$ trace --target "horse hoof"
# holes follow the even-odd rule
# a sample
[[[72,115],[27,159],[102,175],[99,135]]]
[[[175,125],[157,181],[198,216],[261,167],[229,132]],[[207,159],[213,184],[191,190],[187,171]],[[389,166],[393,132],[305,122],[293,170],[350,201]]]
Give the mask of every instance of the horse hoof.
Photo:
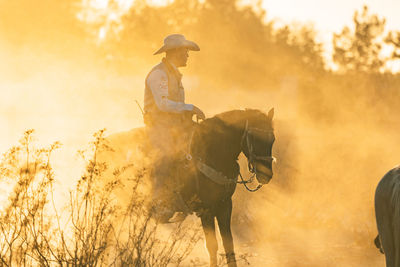
[[[237,267],[235,253],[231,253],[227,255],[226,254],[226,258],[228,267]]]

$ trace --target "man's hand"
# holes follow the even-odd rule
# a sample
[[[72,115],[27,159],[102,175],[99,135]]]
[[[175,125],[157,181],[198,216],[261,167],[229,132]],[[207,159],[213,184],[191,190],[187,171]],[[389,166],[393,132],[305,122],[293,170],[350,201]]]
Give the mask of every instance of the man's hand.
[[[193,111],[192,109],[193,114],[196,114],[198,121],[199,119],[203,120],[205,119],[205,115],[202,110],[201,111],[198,107],[194,106],[193,107]]]

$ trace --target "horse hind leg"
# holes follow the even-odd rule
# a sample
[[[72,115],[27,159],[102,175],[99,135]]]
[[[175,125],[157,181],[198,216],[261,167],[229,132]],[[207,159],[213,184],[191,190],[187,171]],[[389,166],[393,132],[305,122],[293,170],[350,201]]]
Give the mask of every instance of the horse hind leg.
[[[216,267],[217,265],[217,255],[218,245],[215,232],[215,223],[214,218],[215,217],[210,214],[206,213],[201,216],[201,218],[202,226],[204,231],[206,242],[206,246],[208,250],[210,258],[210,267]]]
[[[231,229],[231,223],[232,205],[232,201],[233,200],[229,199],[222,205],[221,206],[217,213],[217,218],[218,224],[223,242],[224,248],[225,250],[228,267],[237,267],[234,249],[233,239]]]

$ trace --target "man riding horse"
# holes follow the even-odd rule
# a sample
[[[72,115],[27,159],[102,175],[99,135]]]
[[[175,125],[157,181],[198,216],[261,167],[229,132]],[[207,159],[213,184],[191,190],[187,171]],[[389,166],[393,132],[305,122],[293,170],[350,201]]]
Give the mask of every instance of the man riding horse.
[[[168,220],[175,213],[176,207],[184,205],[179,194],[172,190],[177,181],[173,169],[180,156],[185,155],[182,152],[186,146],[193,124],[192,117],[195,113],[198,119],[205,120],[205,115],[199,108],[192,104],[186,104],[184,88],[181,81],[183,75],[179,72],[178,68],[186,66],[189,55],[188,54],[189,50],[196,51],[200,50],[199,46],[194,42],[187,40],[182,34],[174,34],[167,36],[164,40],[164,44],[154,55],[160,54],[165,52],[165,56],[160,63],[155,66],[147,76],[145,83],[144,106],[144,119],[146,126],[153,153],[154,164],[154,168],[152,172],[153,184],[153,204],[157,209],[158,217],[162,213],[160,221]],[[185,217],[184,214],[180,214],[176,220],[181,220]]]

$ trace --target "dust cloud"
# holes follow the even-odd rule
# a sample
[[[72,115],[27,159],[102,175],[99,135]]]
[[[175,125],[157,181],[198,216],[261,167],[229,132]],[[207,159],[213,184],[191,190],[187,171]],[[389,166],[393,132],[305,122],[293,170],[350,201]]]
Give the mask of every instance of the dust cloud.
[[[203,50],[198,53],[191,53],[188,67],[183,70],[187,102],[195,104],[203,109],[208,117],[230,109],[255,108],[267,112],[271,107],[275,107],[275,128],[276,142],[273,149],[277,162],[274,167],[274,176],[270,183],[254,194],[239,186],[233,198],[234,210],[232,226],[237,254],[246,258],[252,266],[384,266],[384,258],[374,246],[373,241],[377,233],[374,216],[373,199],[375,187],[382,176],[391,168],[399,163],[400,121],[394,105],[377,93],[371,93],[369,84],[360,76],[336,76],[329,72],[322,74],[316,70],[300,71],[301,65],[288,67],[288,72],[273,70],[291,63],[289,54],[281,58],[263,58],[265,54],[249,50],[238,51],[225,46],[216,58],[218,42],[213,33],[208,41],[202,27],[200,33],[190,33]],[[95,41],[86,40],[95,33],[68,27],[70,20],[60,21],[57,16],[50,18],[58,22],[54,25],[44,20],[28,27],[30,20],[36,20],[41,14],[22,20],[26,12],[19,6],[9,6],[0,28],[0,87],[2,94],[0,101],[0,151],[3,152],[16,143],[25,129],[35,129],[38,143],[46,145],[58,140],[64,145],[54,155],[57,189],[65,195],[74,184],[85,166],[77,160],[76,151],[87,144],[97,130],[107,128],[107,134],[126,132],[143,125],[141,114],[135,100],[142,104],[145,74],[162,58],[150,56],[155,49],[154,43],[160,44],[167,30],[161,27],[149,37],[153,45],[146,47],[147,42],[137,39],[132,48],[147,54],[140,58],[136,53],[123,61],[120,56],[129,48],[129,43],[112,55]],[[189,258],[199,258],[202,265],[209,260],[203,244],[199,244]],[[238,38],[228,25],[224,24],[224,43],[245,41]],[[264,74],[256,70],[263,64],[271,65],[270,72]],[[236,60],[246,60],[237,68]],[[242,157],[242,170],[247,167]],[[279,49],[270,53],[283,53]],[[356,83],[357,89],[349,88]],[[349,82],[334,82],[342,79]],[[211,11],[210,18],[216,19]],[[12,30],[14,24],[19,26]]]

